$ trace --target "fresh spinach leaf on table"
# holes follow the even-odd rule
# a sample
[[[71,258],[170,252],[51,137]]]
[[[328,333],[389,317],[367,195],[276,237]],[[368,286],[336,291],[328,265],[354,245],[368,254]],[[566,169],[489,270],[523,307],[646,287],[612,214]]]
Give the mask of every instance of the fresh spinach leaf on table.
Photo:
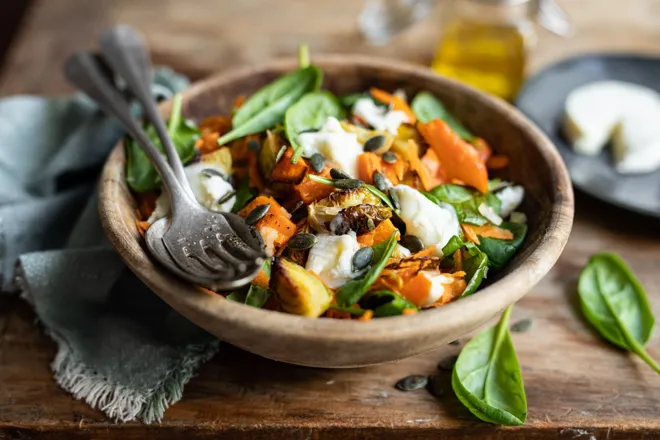
[[[660,365],[646,351],[644,347],[650,338],[655,324],[655,320],[643,287],[632,272],[618,255],[611,253],[600,253],[593,256],[583,270],[579,278],[578,289],[582,311],[587,319],[605,339],[622,348],[636,354],[641,358],[653,369],[660,374]]]
[[[521,425],[525,422],[527,415],[527,401],[520,369],[510,335],[508,323],[512,307],[509,307],[503,314],[498,324],[477,334],[462,350],[454,366],[452,377],[452,388],[462,404],[481,420],[491,423],[510,426]]]
[[[127,136],[124,141],[126,157],[126,181],[133,191],[142,192],[158,189],[161,185],[160,176],[146,154],[132,137]],[[200,134],[199,130],[190,122],[184,119],[182,115],[182,94],[177,94],[173,97],[171,114],[167,126],[168,133],[182,162],[186,164],[192,159],[195,153],[194,145]],[[164,154],[164,150],[153,125],[147,123],[144,127],[148,136],[155,146]]]

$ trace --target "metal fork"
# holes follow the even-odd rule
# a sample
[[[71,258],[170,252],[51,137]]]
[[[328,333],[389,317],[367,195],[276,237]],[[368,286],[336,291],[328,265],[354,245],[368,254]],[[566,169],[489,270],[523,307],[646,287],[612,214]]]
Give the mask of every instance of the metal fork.
[[[146,153],[158,171],[171,200],[172,214],[170,226],[165,231],[162,226],[154,229],[154,233],[162,232],[162,247],[150,246],[151,254],[165,265],[175,262],[182,269],[176,273],[191,281],[223,290],[232,289],[248,283],[258,273],[264,257],[263,242],[258,232],[244,223],[241,218],[233,214],[212,212],[201,206],[181,183],[185,178],[178,180],[176,174],[163,158],[137,121],[131,116],[128,104],[116,89],[94,55],[85,52],[72,55],[65,67],[65,73],[71,83],[94,99],[104,111],[117,117],[129,133]],[[139,72],[141,68],[148,67],[148,58],[142,58],[141,64],[134,70],[135,74],[132,78],[123,77],[128,82],[137,79],[131,88],[137,98],[146,98],[147,94],[135,91],[147,76]],[[176,154],[174,148],[168,151],[166,138],[162,140],[168,159],[173,163],[172,153]],[[135,61],[129,56],[114,58],[114,63]],[[149,94],[148,99],[139,99],[145,107],[155,106]],[[133,38],[130,32],[122,30],[114,36]],[[146,115],[161,115],[152,109]],[[105,41],[107,51],[111,37],[107,37]]]

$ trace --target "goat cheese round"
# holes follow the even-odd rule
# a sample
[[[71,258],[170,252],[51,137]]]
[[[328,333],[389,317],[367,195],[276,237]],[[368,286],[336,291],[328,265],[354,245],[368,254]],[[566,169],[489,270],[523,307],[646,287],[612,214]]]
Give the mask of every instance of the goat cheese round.
[[[501,201],[500,214],[501,217],[506,217],[508,216],[519,207],[523,200],[525,192],[524,188],[519,185],[505,187],[496,193],[495,192],[496,197]]]
[[[298,136],[298,143],[302,146],[304,157],[311,157],[313,154],[318,153],[336,164],[344,171],[354,178],[358,177],[357,164],[358,156],[363,153],[363,149],[359,142],[356,134],[346,132],[341,126],[340,122],[335,117],[330,117],[319,131],[303,133]]]
[[[398,128],[401,124],[409,122],[409,118],[404,112],[397,110],[390,110],[387,108],[376,105],[372,99],[368,98],[360,98],[355,103],[353,107],[353,113],[358,116],[370,125],[377,130],[386,130],[393,134],[397,134]]]
[[[317,234],[317,242],[310,250],[307,262],[305,268],[316,273],[324,282],[328,286],[332,288],[337,288],[353,278],[352,263],[353,255],[361,248],[357,241],[355,233],[352,232],[348,234],[342,235]]]
[[[448,204],[436,205],[417,190],[409,186],[400,184],[391,189],[398,196],[401,207],[400,216],[406,224],[407,233],[416,236],[421,240],[425,247],[436,246],[435,254],[440,255],[442,250],[452,236],[460,235],[460,225],[454,208]]]

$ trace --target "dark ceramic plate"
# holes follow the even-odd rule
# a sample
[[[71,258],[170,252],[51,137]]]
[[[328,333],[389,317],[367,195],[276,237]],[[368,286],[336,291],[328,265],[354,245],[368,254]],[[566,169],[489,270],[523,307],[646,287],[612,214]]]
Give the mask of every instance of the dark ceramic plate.
[[[516,100],[516,105],[545,132],[556,145],[566,164],[575,187],[599,199],[626,209],[660,218],[660,171],[641,175],[623,175],[616,172],[613,166],[609,148],[596,157],[581,156],[574,153],[560,132],[560,124],[565,100],[570,91],[579,86],[596,81],[605,80],[619,80],[640,84],[660,91],[660,59],[633,55],[588,55],[566,60],[545,69],[526,82]]]

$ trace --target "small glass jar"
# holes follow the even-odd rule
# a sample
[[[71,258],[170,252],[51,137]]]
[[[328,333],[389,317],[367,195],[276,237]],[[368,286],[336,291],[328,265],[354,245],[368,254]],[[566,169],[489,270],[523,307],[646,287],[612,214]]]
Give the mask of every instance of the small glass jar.
[[[536,41],[536,23],[537,9],[536,2],[531,0],[455,0],[445,9],[443,32],[432,66],[435,71],[443,75],[455,78],[490,93],[508,100],[513,98],[524,81],[526,61],[528,50]]]

